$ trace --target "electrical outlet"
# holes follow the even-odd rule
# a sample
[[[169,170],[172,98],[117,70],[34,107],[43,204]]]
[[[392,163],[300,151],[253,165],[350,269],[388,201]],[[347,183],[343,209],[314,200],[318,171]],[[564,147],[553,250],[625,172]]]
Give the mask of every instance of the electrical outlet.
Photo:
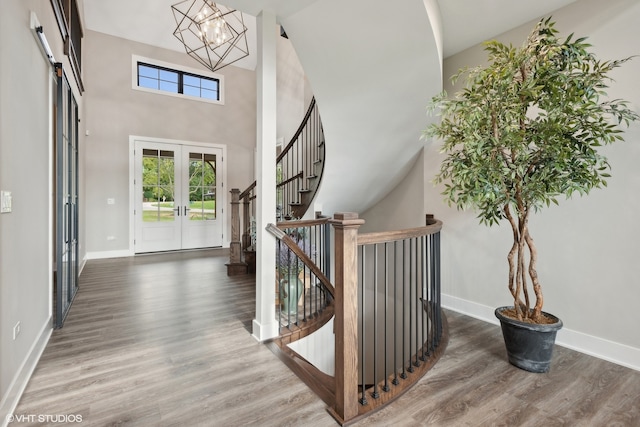
[[[0,213],[10,213],[12,210],[12,196],[10,191],[0,191]]]
[[[20,334],[21,328],[21,324],[19,320],[15,325],[13,329],[13,340],[16,340],[17,336]]]

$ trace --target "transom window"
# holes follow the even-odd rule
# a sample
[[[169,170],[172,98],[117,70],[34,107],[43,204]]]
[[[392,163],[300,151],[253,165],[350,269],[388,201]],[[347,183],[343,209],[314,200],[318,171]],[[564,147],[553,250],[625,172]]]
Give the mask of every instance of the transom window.
[[[138,86],[146,88],[214,100],[220,100],[219,95],[219,80],[212,78],[197,75],[177,70],[173,70],[158,66],[141,62],[138,62]]]
[[[158,61],[133,55],[132,59],[133,71],[132,79],[133,89],[154,92],[172,96],[183,97],[218,104],[224,104],[223,76]]]

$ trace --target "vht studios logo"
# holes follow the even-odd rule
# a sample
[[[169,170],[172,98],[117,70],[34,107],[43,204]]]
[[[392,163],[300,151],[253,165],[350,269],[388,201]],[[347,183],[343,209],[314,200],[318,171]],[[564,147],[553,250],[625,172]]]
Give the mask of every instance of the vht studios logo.
[[[78,415],[70,414],[72,415],[54,414],[10,414],[6,417],[9,424],[14,422],[21,423],[61,423],[59,424],[68,423],[82,423],[82,415]]]

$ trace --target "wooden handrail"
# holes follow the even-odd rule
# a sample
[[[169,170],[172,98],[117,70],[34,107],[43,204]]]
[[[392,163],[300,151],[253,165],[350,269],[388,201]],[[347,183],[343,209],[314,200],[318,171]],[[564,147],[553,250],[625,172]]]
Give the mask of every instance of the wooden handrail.
[[[299,127],[287,145],[277,157],[276,159],[276,163],[280,162],[295,143],[295,142],[300,135],[303,129],[304,129],[316,103],[314,96],[311,101],[307,111]]]
[[[295,180],[303,177],[303,173],[302,171],[297,174],[277,184],[276,187],[280,187],[285,185]]]
[[[440,231],[442,227],[442,222],[435,219],[435,223],[427,226],[393,231],[365,233],[358,235],[358,244],[359,246],[363,245],[389,242],[419,237],[431,234],[434,234]]]
[[[256,186],[257,185],[257,181],[254,181],[253,183],[249,185],[249,187],[242,192],[240,193],[239,198],[241,200],[247,197],[250,193]]]
[[[320,218],[309,220],[291,220],[277,223],[276,227],[282,230],[287,228],[306,227],[310,227],[318,225],[322,225],[326,224],[330,222],[330,218],[326,217],[322,217],[324,218]]]

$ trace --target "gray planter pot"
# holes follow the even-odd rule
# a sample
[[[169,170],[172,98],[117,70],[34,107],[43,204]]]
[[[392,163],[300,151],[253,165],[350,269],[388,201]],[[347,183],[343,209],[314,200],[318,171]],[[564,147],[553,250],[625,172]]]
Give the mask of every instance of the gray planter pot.
[[[549,371],[556,335],[557,331],[562,328],[563,324],[561,320],[555,316],[545,312],[544,314],[556,320],[554,324],[544,324],[540,325],[527,323],[512,319],[503,315],[502,311],[513,307],[500,307],[495,310],[495,315],[500,321],[508,357],[509,362],[513,365],[517,367],[530,372],[541,373]]]

